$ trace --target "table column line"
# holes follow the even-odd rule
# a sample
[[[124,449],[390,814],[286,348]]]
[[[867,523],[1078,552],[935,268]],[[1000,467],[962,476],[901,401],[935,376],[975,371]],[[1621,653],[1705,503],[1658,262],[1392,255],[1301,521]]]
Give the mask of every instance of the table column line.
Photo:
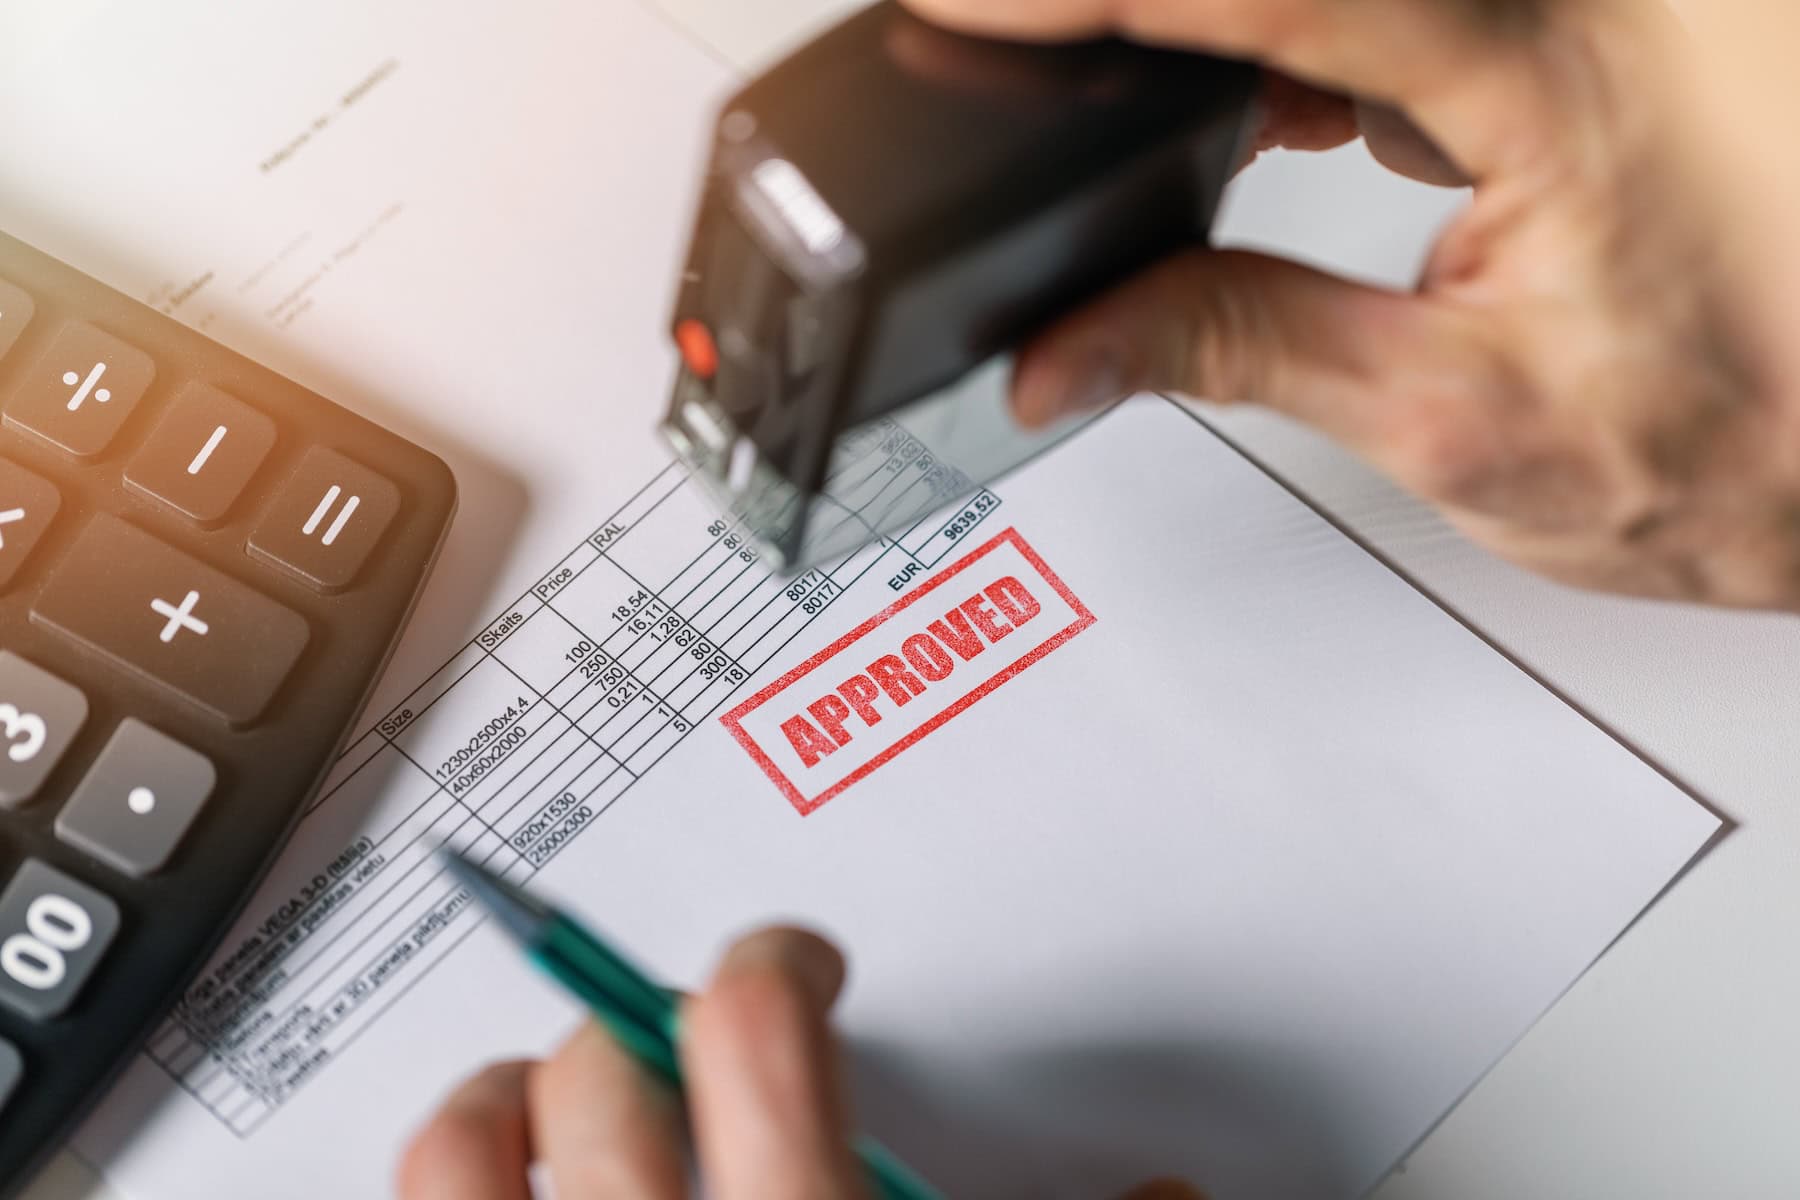
[[[552,712],[568,721],[572,727],[598,749],[603,756],[612,760],[616,765],[630,773],[629,768],[598,741],[574,719],[569,714],[562,704],[551,700],[545,693],[541,692],[508,663],[491,651],[487,651],[488,655],[523,687],[532,693],[540,702],[549,706]],[[565,680],[580,670],[580,663],[561,676],[551,686],[553,690]],[[583,632],[554,608],[546,605],[552,613],[561,619],[579,634]],[[528,768],[545,751],[540,751],[539,756],[535,756],[524,765]],[[584,657],[583,662],[590,661],[594,655]],[[563,761],[568,761],[566,755]],[[517,778],[516,772],[513,778]]]
[[[658,704],[671,710],[664,725],[679,720],[689,728],[677,731],[685,735],[695,724],[694,720],[686,715],[686,706],[675,704],[669,697],[687,683],[698,672],[704,670],[707,661],[711,656],[698,660],[670,689],[661,689],[656,686],[657,682],[680,662],[693,656],[687,652],[687,648],[677,646],[680,651],[675,662],[667,664],[646,680],[636,668],[625,668],[640,684],[648,694],[656,698]],[[661,594],[649,588],[622,566],[618,569],[636,584],[640,590],[654,597],[656,601],[665,611],[668,616],[672,616],[689,630],[694,632],[697,638],[713,647],[716,653],[725,660],[727,665],[736,669],[740,673],[741,679],[727,681],[734,687],[739,685],[748,677],[749,673],[737,656],[726,652],[721,641],[710,635],[720,621],[738,606],[735,604],[712,623],[703,628],[697,625],[685,615],[662,599]],[[620,738],[628,736],[649,714],[643,714],[620,734]],[[649,635],[650,631],[646,630],[625,648],[628,650],[644,637]],[[581,714],[581,720],[597,706],[597,702]],[[761,608],[765,608],[778,597],[771,597]],[[570,622],[579,632],[579,627]],[[613,718],[608,718],[609,725]],[[748,626],[748,620],[743,624]],[[796,606],[801,602],[795,601]],[[750,619],[754,621],[754,614]],[[709,680],[708,687],[712,686]]]
[[[706,630],[702,630],[680,610],[679,606],[694,595],[724,564],[714,568],[688,588],[683,594],[672,603],[664,595],[661,589],[649,586],[627,567],[609,554],[601,553],[616,570],[648,598],[646,605],[653,603],[662,610],[662,615],[653,620],[650,627],[640,632],[618,651],[606,650],[606,643],[626,630],[616,630],[602,637],[585,629],[551,600],[544,603],[578,633],[598,643],[597,649],[613,658],[627,674],[645,693],[653,697],[657,704],[671,710],[668,721],[681,720],[691,725],[686,718],[680,715],[681,707],[672,703],[664,692],[655,685],[673,666],[672,662],[647,679],[636,667],[627,665],[622,660],[622,656],[628,653],[646,638],[652,636],[656,624],[668,617],[672,617],[714,647],[715,652],[721,655],[742,674],[747,674],[734,655],[726,652],[722,644],[708,636],[713,626],[708,626]],[[675,571],[672,578],[677,579],[703,559],[705,555],[717,546],[724,536],[720,534],[708,546]],[[642,723],[645,716],[641,716],[617,736],[626,737]],[[715,594],[713,598],[722,593],[743,576],[741,572]],[[606,696],[602,696],[596,704],[583,711],[577,722],[585,718]],[[675,684],[677,688],[693,675],[692,671]],[[745,565],[747,570],[755,566],[758,560],[753,559]],[[685,647],[679,647],[683,652],[679,657],[688,657]],[[646,657],[646,661],[658,651],[654,650]],[[737,608],[735,603],[727,613]],[[613,718],[609,718],[606,724],[610,724]],[[609,696],[616,688],[608,691]],[[710,597],[706,603],[712,603]]]
[[[755,586],[742,598],[703,628],[697,624],[677,607],[692,595],[693,588],[672,606],[662,598],[660,592],[650,591],[627,570],[621,566],[617,568],[637,585],[642,590],[649,591],[665,609],[668,616],[676,618],[681,624],[694,633],[697,639],[706,643],[712,647],[715,653],[723,657],[728,665],[735,666],[742,672],[743,666],[734,655],[725,650],[720,640],[710,636],[712,632],[723,619],[754,592]],[[700,607],[702,611],[741,578],[744,572],[740,573],[706,600]],[[676,664],[671,663],[658,671],[655,675],[644,681],[647,687],[653,688],[656,682]],[[652,630],[646,630],[626,648],[628,650],[644,637],[650,636]],[[691,670],[688,675],[677,681],[674,688],[678,688],[692,676]],[[688,647],[677,647],[684,652],[677,659],[692,657],[687,651]],[[764,606],[765,607],[776,598],[772,597]],[[747,566],[746,570],[751,569],[752,564]]]
[[[771,660],[804,631],[819,614],[812,614],[807,621],[776,646],[752,672]],[[838,595],[832,598],[833,602],[847,592],[849,586],[853,585],[870,572],[887,555],[886,551],[873,557],[850,581],[848,585],[841,587]],[[717,701],[700,719],[694,722],[692,727],[698,727],[700,723],[709,718],[730,699],[729,691],[726,696]],[[649,763],[645,767],[641,774],[645,774],[677,747],[671,745]],[[622,791],[619,796],[610,800],[595,813],[593,819],[589,823],[589,827],[624,795]],[[601,786],[597,784],[582,796],[582,801],[593,794]]]
[[[389,831],[370,843],[371,851],[379,851],[414,817],[445,789],[409,755],[389,738],[382,734],[384,739],[407,764],[424,777],[431,790],[395,821]],[[200,1032],[200,1023],[190,1023],[182,1014],[186,1011],[187,1003],[184,997],[172,1010],[171,1017],[179,1020],[192,1036],[206,1039],[210,1047],[212,1040],[207,1034]],[[284,933],[304,918],[326,894],[322,892],[300,909],[296,910],[277,932]],[[229,986],[242,980],[250,969],[250,963],[241,969],[218,981],[223,986]],[[263,965],[272,969],[287,956],[285,953]],[[297,944],[289,950],[299,948]]]

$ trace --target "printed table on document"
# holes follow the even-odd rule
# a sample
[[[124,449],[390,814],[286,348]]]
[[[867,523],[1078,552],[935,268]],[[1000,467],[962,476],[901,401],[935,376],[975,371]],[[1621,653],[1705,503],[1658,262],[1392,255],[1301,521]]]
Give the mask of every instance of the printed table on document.
[[[663,470],[500,616],[345,752],[270,882],[148,1047],[151,1058],[240,1137],[248,1134],[354,1041],[477,926],[481,917],[434,857],[445,842],[523,881],[564,849],[865,575],[904,580],[932,569],[1000,505],[992,492],[979,491],[959,509],[876,541],[840,562],[787,580],[774,575],[677,468]],[[841,521],[878,523],[884,507],[965,495],[967,480],[938,464],[908,433],[891,426],[870,437],[847,467]],[[298,854],[312,859],[298,881],[289,866]]]

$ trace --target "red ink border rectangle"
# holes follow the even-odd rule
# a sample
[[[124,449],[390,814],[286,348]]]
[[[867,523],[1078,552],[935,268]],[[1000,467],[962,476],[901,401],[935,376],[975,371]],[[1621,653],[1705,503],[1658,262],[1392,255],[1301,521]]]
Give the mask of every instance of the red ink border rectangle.
[[[1096,622],[1096,618],[1013,527],[1007,528],[788,672],[720,718],[720,722],[803,817],[845,790],[1050,652]],[[808,798],[782,771],[742,725],[742,719],[796,683],[851,644],[952,579],[1005,542],[1010,542],[1076,614],[1076,620],[1014,663],[960,699],[816,797]]]

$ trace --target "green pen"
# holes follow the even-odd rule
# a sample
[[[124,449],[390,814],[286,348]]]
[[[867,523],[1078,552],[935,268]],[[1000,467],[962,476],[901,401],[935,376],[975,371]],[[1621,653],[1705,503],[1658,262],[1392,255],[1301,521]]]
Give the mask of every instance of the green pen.
[[[679,1093],[683,1083],[677,1054],[678,1010],[673,993],[658,986],[577,921],[477,863],[447,848],[441,852],[451,872],[523,947],[531,961],[578,998],[630,1054]],[[879,1200],[940,1200],[939,1195],[875,1140],[859,1135],[852,1146],[863,1165],[870,1188]]]

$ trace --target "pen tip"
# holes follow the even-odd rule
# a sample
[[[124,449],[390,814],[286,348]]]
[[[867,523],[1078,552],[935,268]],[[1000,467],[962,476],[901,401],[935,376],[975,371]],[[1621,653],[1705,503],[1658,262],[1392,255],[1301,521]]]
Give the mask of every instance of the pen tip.
[[[447,868],[472,897],[500,921],[502,925],[522,941],[529,942],[536,940],[543,925],[555,915],[551,908],[487,867],[445,846],[439,852]]]

